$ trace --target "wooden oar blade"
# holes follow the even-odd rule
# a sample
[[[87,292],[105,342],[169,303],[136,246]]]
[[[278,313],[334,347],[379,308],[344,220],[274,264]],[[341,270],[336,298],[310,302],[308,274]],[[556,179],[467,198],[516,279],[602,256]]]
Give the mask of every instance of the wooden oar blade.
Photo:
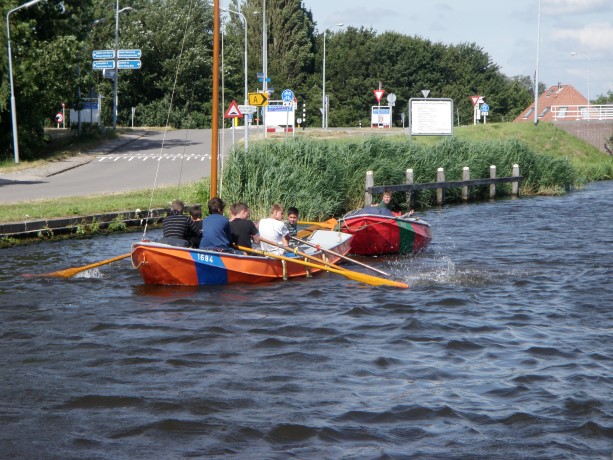
[[[94,263],[83,266],[70,268],[49,273],[36,275],[34,274],[27,274],[22,276],[32,277],[34,276],[45,277],[54,277],[69,278],[81,272],[98,267],[104,265],[108,264],[130,257],[131,253],[127,253],[115,257]]]

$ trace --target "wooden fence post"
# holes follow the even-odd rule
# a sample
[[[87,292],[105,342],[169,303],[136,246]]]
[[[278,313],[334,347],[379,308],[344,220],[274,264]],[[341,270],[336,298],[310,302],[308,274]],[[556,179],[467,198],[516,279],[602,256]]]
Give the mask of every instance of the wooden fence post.
[[[365,207],[368,206],[372,205],[372,194],[368,191],[369,187],[375,186],[374,185],[374,175],[373,171],[367,171],[366,175],[365,188]]]
[[[470,180],[470,168],[468,167],[463,167],[463,172],[462,179],[465,181]],[[463,201],[467,201],[468,199],[468,186],[463,186],[462,189],[462,197]]]
[[[512,196],[513,196],[517,197],[519,193],[519,182],[512,182]],[[518,164],[514,164],[512,168],[512,175],[513,177],[517,177],[520,175],[519,170],[519,166]]]
[[[407,169],[406,172],[406,183],[407,185],[411,185],[415,182],[414,181],[413,169]],[[412,197],[413,199],[412,190],[411,192],[410,190],[406,192],[406,197],[407,209],[410,210],[412,205]]]
[[[436,188],[437,199],[437,203],[438,205],[442,205],[444,200],[444,189],[440,188]],[[437,182],[445,182],[445,176],[444,169],[442,168],[438,168],[437,171]]]
[[[494,199],[496,195],[496,185],[494,184],[490,184],[489,189],[490,187],[490,199]],[[496,178],[496,166],[491,164],[490,169],[490,178]]]

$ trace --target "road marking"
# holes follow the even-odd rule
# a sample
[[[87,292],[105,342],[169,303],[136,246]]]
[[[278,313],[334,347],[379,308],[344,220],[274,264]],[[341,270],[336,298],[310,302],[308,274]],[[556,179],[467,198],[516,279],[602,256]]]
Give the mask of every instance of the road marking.
[[[129,156],[120,154],[114,155],[101,155],[97,157],[97,162],[106,162],[110,161],[115,162],[122,160],[133,161],[146,161],[150,159],[157,161],[167,160],[174,161],[180,160],[181,161],[188,161],[192,160],[195,161],[199,160],[202,162],[206,160],[210,160],[211,156],[208,154],[166,154],[153,153],[149,154],[138,154]]]

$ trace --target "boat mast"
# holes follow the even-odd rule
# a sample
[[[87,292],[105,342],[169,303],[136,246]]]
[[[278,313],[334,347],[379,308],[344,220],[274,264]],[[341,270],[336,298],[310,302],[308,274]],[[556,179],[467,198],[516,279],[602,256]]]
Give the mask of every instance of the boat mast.
[[[212,86],[212,130],[211,153],[210,193],[211,198],[217,196],[217,176],[218,148],[219,126],[218,112],[219,98],[219,48],[220,26],[220,11],[219,0],[214,0],[213,10],[214,18],[213,51]]]

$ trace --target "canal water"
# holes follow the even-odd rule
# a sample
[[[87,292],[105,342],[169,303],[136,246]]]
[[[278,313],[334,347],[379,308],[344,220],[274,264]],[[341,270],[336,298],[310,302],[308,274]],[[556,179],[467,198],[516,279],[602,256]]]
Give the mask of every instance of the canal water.
[[[420,214],[433,225],[434,241],[421,256],[362,259],[411,284],[408,290],[363,285],[329,273],[309,279],[259,286],[241,285],[199,288],[145,286],[127,259],[71,279],[29,278],[21,276],[91,263],[127,252],[137,233],[40,244],[0,251],[0,347],[2,370],[0,385],[0,457],[21,459],[216,458],[283,459],[611,459],[613,444],[613,182],[601,182],[561,197],[533,197],[445,207]]]

